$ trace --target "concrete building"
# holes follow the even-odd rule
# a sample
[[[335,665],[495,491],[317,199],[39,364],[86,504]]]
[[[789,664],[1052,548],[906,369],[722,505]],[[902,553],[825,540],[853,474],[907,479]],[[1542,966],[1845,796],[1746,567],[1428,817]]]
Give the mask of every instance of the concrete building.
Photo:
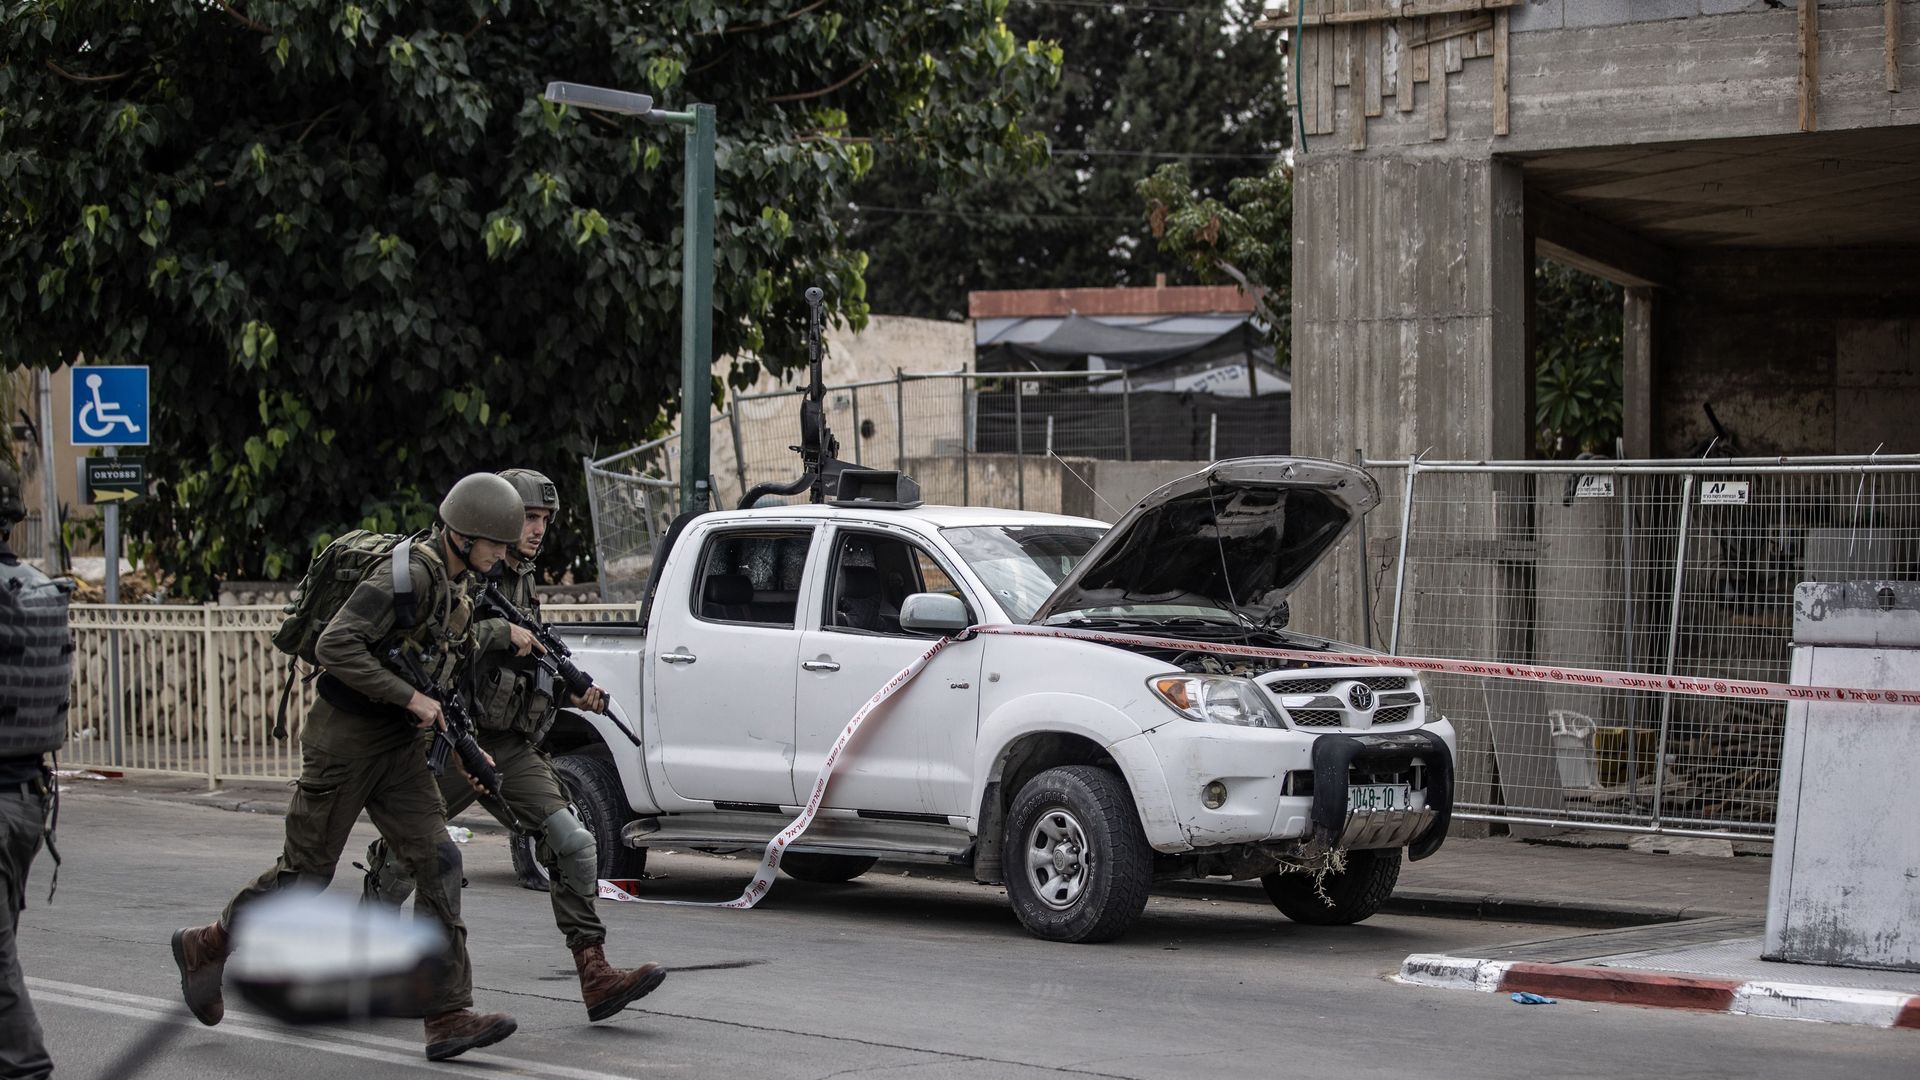
[[[1628,457],[1685,456],[1712,434],[1702,404],[1710,404],[1745,454],[1920,452],[1920,237],[1920,0],[1296,0],[1273,20],[1299,30],[1288,94],[1295,105],[1294,294],[1295,449],[1331,457],[1526,458],[1532,443],[1531,269],[1546,254],[1626,286],[1624,439]],[[1357,610],[1350,571],[1322,598],[1328,611]]]

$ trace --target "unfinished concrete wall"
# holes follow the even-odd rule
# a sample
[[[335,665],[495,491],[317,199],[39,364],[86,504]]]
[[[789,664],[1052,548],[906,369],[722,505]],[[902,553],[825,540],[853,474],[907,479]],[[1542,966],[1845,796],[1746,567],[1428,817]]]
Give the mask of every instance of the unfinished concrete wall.
[[[1681,267],[1674,289],[1661,291],[1655,306],[1656,342],[1652,395],[1656,455],[1688,457],[1713,435],[1701,404],[1709,402],[1744,454],[1920,453],[1920,340],[1920,269],[1912,252],[1734,251],[1698,252]]]

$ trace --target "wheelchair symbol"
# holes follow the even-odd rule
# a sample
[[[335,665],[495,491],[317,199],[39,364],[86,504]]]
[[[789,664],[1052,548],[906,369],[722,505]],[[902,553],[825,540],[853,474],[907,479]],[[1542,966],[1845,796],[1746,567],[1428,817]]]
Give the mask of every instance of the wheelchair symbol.
[[[91,373],[84,378],[92,400],[80,407],[76,421],[82,432],[91,438],[102,438],[111,434],[118,425],[124,424],[129,435],[137,435],[141,430],[131,418],[123,413],[119,402],[106,402],[101,399],[102,375]]]

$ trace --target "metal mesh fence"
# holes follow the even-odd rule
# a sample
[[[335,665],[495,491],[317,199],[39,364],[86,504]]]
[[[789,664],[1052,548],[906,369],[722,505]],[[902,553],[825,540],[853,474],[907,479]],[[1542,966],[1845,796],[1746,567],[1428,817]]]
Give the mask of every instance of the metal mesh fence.
[[[673,440],[661,439],[604,459],[583,461],[594,533],[599,587],[604,602],[636,601],[642,593],[651,564],[654,543],[665,534],[679,507],[678,463]]]
[[[1649,672],[1787,681],[1790,665],[1793,588],[1799,581],[1920,578],[1920,458],[1757,462],[1505,464],[1374,463],[1390,501],[1371,518],[1372,621],[1393,651],[1451,658],[1498,659]],[[1495,819],[1762,838],[1770,837],[1777,800],[1785,705],[1438,676],[1433,693],[1462,731],[1460,808]]]
[[[1075,513],[1076,479],[1061,472],[1085,461],[1209,461],[1223,457],[1287,452],[1290,443],[1288,399],[1283,395],[1255,398],[1135,391],[1120,373],[956,373],[916,374],[828,388],[822,403],[827,423],[839,441],[841,459],[868,468],[902,470],[917,479],[927,502]],[[742,492],[758,483],[787,481],[796,477],[800,389],[737,396],[714,432],[717,505],[732,507]]]

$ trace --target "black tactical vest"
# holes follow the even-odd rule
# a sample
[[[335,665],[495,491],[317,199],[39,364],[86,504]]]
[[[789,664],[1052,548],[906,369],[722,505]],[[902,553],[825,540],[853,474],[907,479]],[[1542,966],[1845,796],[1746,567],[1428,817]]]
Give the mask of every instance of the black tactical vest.
[[[0,559],[0,757],[24,757],[57,751],[65,742],[70,690],[73,645],[68,622],[68,606],[72,583],[66,579],[50,580],[28,564]]]

